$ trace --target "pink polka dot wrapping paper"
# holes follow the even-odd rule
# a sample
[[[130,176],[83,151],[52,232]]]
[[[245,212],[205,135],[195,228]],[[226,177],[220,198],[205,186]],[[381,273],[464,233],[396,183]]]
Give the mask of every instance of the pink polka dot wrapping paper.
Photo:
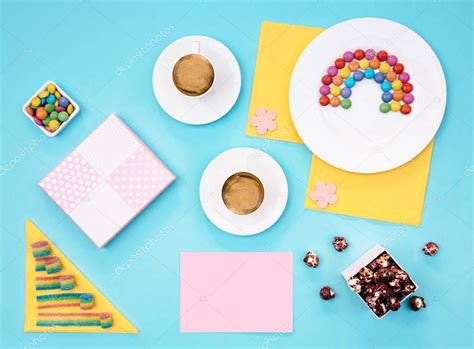
[[[176,177],[163,163],[117,115],[112,114],[90,135],[46,176],[38,184],[55,202],[89,237],[100,249],[104,246],[165,189],[173,182]]]

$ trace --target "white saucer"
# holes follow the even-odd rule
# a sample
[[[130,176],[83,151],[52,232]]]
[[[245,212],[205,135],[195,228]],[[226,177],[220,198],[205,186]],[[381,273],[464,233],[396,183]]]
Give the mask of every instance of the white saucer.
[[[290,83],[289,96],[290,111],[295,126],[301,138],[312,152],[331,165],[347,171],[359,173],[373,173],[385,171],[401,166],[415,157],[429,144],[435,135],[442,121],[446,104],[446,81],[440,62],[428,43],[412,30],[396,22],[377,18],[361,18],[342,22],[327,29],[314,39],[303,51],[293,71]],[[356,83],[350,98],[352,105],[350,109],[345,110],[341,107],[321,106],[319,103],[321,79],[326,73],[328,67],[334,65],[334,61],[346,51],[353,51],[359,48],[364,49],[385,50],[390,54],[396,55],[411,77],[410,82],[414,85],[413,93],[415,99],[412,105],[412,112],[406,116],[398,112],[381,113],[378,108],[382,102],[380,84],[366,79]]]
[[[238,63],[232,52],[220,42],[210,37],[197,35],[184,37],[175,41],[165,48],[156,61],[153,73],[152,81],[155,96],[161,106],[170,116],[179,121],[188,124],[198,125],[210,123],[224,116],[234,105],[240,92],[241,84],[241,75]],[[177,90],[172,81],[172,70],[177,60],[183,56],[192,52],[192,47],[198,41],[200,45],[200,53],[209,58],[213,65],[216,75],[214,83],[209,93],[202,97],[187,97]]]
[[[202,176],[200,186],[200,198],[203,209],[208,218],[218,227],[224,231],[236,235],[252,235],[257,234],[269,228],[279,219],[285,208],[288,196],[288,187],[285,175],[281,167],[274,159],[264,152],[253,148],[233,148],[222,153],[213,159],[206,168]],[[255,211],[247,215],[239,215],[232,212],[225,206],[222,197],[222,188],[226,180],[232,175],[239,172],[249,172],[259,178],[264,187],[265,196],[261,206]]]

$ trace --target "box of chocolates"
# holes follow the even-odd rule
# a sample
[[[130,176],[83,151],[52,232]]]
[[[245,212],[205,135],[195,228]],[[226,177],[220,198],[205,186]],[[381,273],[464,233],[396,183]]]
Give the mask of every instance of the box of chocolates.
[[[357,293],[359,297],[371,310],[378,319],[383,318],[389,311],[396,311],[400,308],[400,304],[411,294],[415,291],[418,287],[406,271],[395,260],[389,252],[380,245],[375,245],[354,263],[341,273],[347,282],[348,286],[353,292]]]

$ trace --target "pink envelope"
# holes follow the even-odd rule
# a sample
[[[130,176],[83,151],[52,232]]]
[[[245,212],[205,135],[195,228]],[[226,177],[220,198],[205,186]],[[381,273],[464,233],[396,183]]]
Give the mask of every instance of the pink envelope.
[[[183,252],[180,256],[180,332],[292,332],[293,328],[292,292],[293,288],[293,272],[292,253],[284,252],[267,253],[253,252],[205,253]]]

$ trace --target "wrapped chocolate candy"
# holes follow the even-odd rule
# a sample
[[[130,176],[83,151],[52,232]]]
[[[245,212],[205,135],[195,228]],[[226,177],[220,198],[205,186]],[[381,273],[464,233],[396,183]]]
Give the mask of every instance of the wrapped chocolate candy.
[[[320,291],[320,297],[324,300],[329,300],[335,298],[335,292],[328,286],[324,286]]]
[[[335,237],[332,244],[337,251],[340,252],[344,251],[349,245],[349,244],[344,237],[338,237]]]
[[[439,246],[435,243],[433,242],[429,242],[427,243],[426,243],[422,250],[425,255],[433,256],[433,255],[437,254],[439,250]]]
[[[319,258],[314,252],[310,251],[308,251],[303,260],[305,264],[309,267],[316,268],[319,264]]]
[[[423,308],[426,308],[426,305],[423,297],[415,296],[414,296],[409,299],[409,304],[410,308],[414,311],[418,311]]]

